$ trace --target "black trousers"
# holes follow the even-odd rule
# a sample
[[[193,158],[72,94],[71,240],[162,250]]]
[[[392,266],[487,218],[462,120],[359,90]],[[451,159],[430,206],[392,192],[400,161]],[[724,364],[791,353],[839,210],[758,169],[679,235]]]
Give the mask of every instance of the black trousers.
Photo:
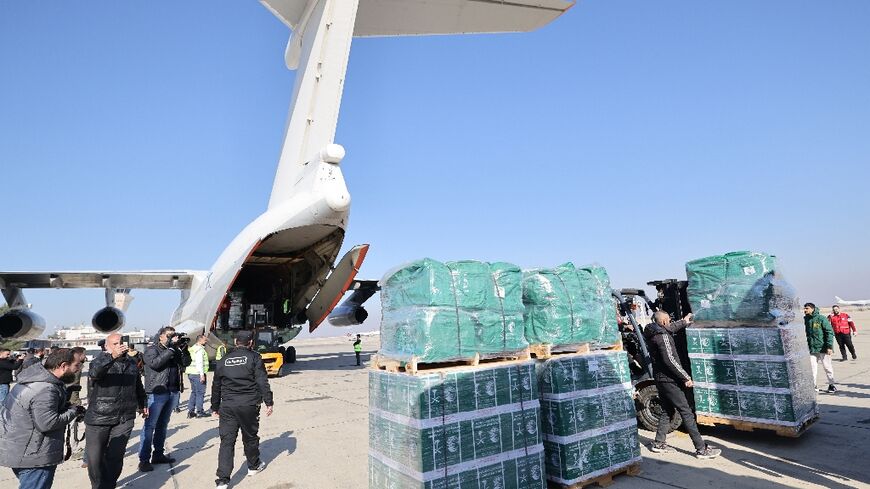
[[[88,472],[92,489],[114,489],[123,468],[123,460],[130,435],[134,425],[134,419],[119,424],[106,426],[98,425],[86,425],[85,434],[86,446],[85,453],[88,464]]]
[[[219,428],[220,444],[218,466],[216,474],[219,481],[229,481],[233,470],[234,450],[239,430],[241,430],[244,450],[249,468],[255,468],[260,465],[259,439],[258,435],[260,406],[231,406],[219,405]]]
[[[355,352],[356,360],[356,364],[357,366],[361,365],[361,352]]]
[[[687,393],[688,389],[683,386],[670,382],[656,382],[659,397],[664,413],[659,419],[659,423],[656,435],[656,442],[661,443],[665,443],[668,432],[670,428],[670,421],[675,411],[679,412],[682,418],[684,427],[690,436],[694,445],[696,450],[700,450],[704,448],[705,444],[698,430],[695,416],[690,407],[687,397]]]
[[[847,359],[847,355],[846,351],[847,347],[853,358],[857,358],[856,357],[855,349],[853,345],[851,333],[835,333],[836,340],[838,344],[842,359]]]

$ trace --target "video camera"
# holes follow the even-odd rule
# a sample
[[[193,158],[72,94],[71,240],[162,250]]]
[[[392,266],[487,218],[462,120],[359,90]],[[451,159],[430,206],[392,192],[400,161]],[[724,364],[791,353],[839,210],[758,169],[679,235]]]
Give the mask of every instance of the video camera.
[[[190,337],[189,337],[184,333],[175,332],[168,335],[169,340],[171,345],[175,339],[174,345],[180,348],[187,348],[190,341]]]

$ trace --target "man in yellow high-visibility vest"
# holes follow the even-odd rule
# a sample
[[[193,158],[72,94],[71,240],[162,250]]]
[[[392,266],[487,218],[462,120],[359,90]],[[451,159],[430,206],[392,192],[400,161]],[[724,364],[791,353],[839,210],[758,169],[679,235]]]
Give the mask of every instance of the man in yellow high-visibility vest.
[[[211,415],[204,411],[204,399],[206,388],[207,373],[209,369],[209,362],[208,355],[204,346],[207,342],[207,338],[204,334],[197,337],[195,343],[188,349],[191,359],[191,363],[186,369],[186,373],[190,382],[191,388],[191,392],[188,404],[188,418],[201,417],[206,417]]]
[[[362,349],[361,344],[361,335],[357,334],[356,340],[353,344],[353,346],[356,358],[356,365],[359,366],[361,365],[361,353]]]

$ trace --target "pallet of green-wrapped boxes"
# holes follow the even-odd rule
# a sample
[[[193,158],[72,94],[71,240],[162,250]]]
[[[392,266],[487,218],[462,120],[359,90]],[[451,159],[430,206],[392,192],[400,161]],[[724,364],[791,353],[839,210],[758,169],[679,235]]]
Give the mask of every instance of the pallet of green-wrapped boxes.
[[[522,271],[516,266],[506,263],[491,263],[476,261],[441,262],[427,258],[408,263],[386,274],[381,281],[382,320],[381,325],[381,348],[372,365],[386,370],[412,373],[429,368],[440,368],[451,363],[477,366],[484,360],[530,359],[523,323]]]
[[[543,447],[540,429],[540,411],[539,393],[534,362],[505,362],[484,367],[454,367],[415,375],[377,370],[369,370],[369,489],[490,489],[544,489],[546,485]]]
[[[773,328],[689,328],[687,332],[689,355],[691,363],[698,423],[704,425],[730,425],[745,432],[760,429],[772,430],[781,436],[798,437],[819,417],[803,324],[792,324]]]
[[[688,349],[692,371],[698,423],[706,425],[730,425],[745,431],[760,429],[771,430],[782,436],[799,437],[818,417],[815,392],[810,366],[804,324],[794,323],[798,303],[794,289],[782,278],[775,255],[745,251],[714,256],[691,261],[686,264],[688,280],[687,295],[696,320],[692,328],[687,329]]]
[[[640,454],[633,392],[627,356],[623,350],[604,350],[590,353],[559,356],[538,363],[537,368],[541,393],[542,429],[546,459],[547,478],[558,487],[578,488],[597,483],[603,486],[611,482],[613,477],[620,474],[636,475],[640,470]]]

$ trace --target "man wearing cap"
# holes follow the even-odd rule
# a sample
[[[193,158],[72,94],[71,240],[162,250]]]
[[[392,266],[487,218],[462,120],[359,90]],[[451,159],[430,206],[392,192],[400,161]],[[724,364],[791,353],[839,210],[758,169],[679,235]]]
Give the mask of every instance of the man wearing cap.
[[[233,469],[234,449],[239,430],[241,430],[245,454],[248,466],[248,475],[253,475],[265,469],[266,463],[260,460],[258,435],[260,404],[266,404],[266,415],[270,416],[273,411],[273,397],[268,382],[267,375],[262,359],[258,353],[252,351],[253,335],[248,331],[241,331],[235,334],[235,348],[217,362],[212,387],[211,404],[213,415],[220,417],[219,424],[220,446],[216,485],[218,489],[227,489]]]

